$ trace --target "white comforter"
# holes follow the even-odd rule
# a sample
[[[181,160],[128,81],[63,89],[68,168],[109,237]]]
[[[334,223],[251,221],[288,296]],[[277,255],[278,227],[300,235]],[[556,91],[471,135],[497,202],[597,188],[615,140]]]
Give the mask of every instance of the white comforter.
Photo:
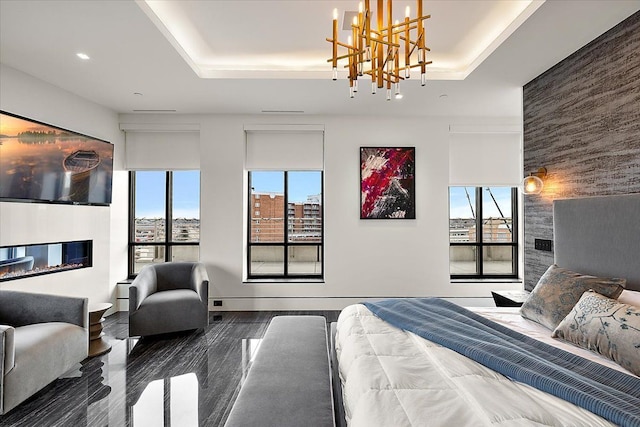
[[[556,397],[510,379],[450,350],[410,333],[396,328],[377,318],[364,305],[356,304],[343,309],[337,323],[336,348],[343,390],[343,397],[347,421],[350,427],[457,426],[581,426],[588,427],[613,425],[594,414]]]

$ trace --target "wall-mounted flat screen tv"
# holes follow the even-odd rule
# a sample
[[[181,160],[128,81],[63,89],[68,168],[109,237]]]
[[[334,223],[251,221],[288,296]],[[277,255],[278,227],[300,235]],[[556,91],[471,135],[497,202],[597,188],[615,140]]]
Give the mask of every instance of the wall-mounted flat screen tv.
[[[111,204],[114,145],[109,142],[5,112],[0,111],[0,201],[39,202],[102,205]]]

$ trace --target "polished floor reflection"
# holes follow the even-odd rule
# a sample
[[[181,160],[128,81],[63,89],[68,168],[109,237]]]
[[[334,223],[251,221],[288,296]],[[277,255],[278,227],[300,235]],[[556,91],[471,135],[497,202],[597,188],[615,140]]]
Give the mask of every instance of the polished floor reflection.
[[[57,380],[4,416],[0,416],[0,426],[67,426],[78,427],[133,426],[137,427],[158,426],[189,427],[194,426],[223,426],[238,392],[239,388],[271,318],[277,315],[294,314],[312,314],[326,316],[328,323],[337,319],[338,311],[290,312],[230,312],[210,313],[210,324],[206,329],[190,333],[179,333],[150,338],[128,338],[127,312],[120,312],[108,317],[105,323],[106,338],[113,346],[108,354],[85,360],[79,370]]]

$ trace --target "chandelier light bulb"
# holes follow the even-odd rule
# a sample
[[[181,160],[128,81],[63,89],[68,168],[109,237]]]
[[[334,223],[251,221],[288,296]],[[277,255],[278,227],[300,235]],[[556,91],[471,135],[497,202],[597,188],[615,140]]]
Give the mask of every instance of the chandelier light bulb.
[[[333,67],[332,76],[332,80],[337,80],[338,73],[337,71],[337,67]]]
[[[426,73],[421,73],[421,86],[425,86],[426,84]]]
[[[337,20],[338,18],[338,12],[337,8],[334,8],[333,13],[333,20]]]
[[[405,17],[409,18],[410,16],[410,7],[408,6],[406,6],[405,11]]]

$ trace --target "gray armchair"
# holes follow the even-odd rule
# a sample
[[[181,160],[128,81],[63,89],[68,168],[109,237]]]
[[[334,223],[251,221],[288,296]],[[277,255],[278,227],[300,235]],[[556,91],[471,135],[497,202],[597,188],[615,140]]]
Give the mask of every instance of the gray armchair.
[[[208,324],[208,277],[204,264],[192,262],[170,262],[161,264],[149,265],[143,268],[129,287],[129,336],[146,336],[201,328],[205,328]]]
[[[88,352],[89,322],[88,315],[88,299],[4,290],[0,290],[0,414],[6,413],[87,358]]]

